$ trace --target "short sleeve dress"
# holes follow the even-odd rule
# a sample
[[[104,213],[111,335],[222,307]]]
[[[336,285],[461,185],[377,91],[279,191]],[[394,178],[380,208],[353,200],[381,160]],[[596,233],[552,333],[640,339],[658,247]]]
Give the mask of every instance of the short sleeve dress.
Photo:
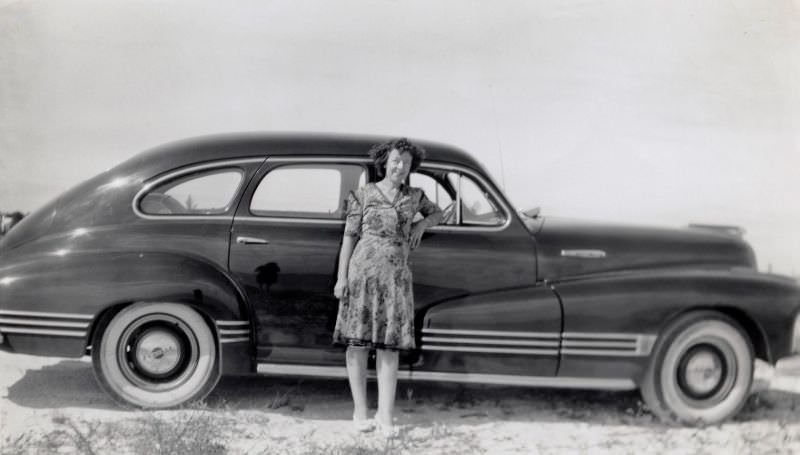
[[[426,217],[441,210],[438,206],[429,200],[421,189],[403,185],[399,188],[393,201],[389,201],[374,183],[370,183],[349,194],[347,217],[344,234],[357,237],[356,244],[349,262],[347,287],[340,301],[333,339],[335,345],[350,345],[393,350],[409,350],[415,348],[413,321],[414,315],[412,276],[408,263],[410,230],[414,215],[418,212]]]

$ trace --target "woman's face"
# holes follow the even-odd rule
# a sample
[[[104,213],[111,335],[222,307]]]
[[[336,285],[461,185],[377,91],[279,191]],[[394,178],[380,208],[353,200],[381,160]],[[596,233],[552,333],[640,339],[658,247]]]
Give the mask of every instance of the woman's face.
[[[398,185],[404,182],[410,171],[413,158],[411,154],[407,152],[400,152],[396,149],[392,149],[387,159],[385,173],[386,177],[391,180],[394,184]]]

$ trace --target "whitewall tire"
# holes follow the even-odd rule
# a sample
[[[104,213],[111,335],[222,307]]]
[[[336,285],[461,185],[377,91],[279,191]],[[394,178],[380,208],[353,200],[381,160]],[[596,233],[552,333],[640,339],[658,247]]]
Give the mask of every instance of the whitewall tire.
[[[220,377],[219,357],[215,336],[202,316],[190,306],[172,303],[137,303],[123,309],[110,320],[92,347],[93,366],[98,382],[118,402],[143,408],[167,408],[202,399],[213,389]]]

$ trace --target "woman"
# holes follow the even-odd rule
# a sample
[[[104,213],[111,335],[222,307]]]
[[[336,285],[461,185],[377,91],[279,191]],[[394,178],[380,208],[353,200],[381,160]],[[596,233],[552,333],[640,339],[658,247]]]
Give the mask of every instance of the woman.
[[[426,228],[438,224],[442,218],[442,211],[425,196],[422,190],[404,185],[409,173],[417,169],[424,157],[424,150],[404,138],[386,142],[372,148],[369,153],[382,180],[368,184],[349,195],[347,217],[340,255],[338,279],[333,292],[340,302],[333,338],[335,344],[347,345],[346,362],[350,386],[354,402],[354,423],[360,431],[372,430],[372,423],[367,416],[366,385],[367,356],[370,349],[377,350],[378,410],[373,421],[385,435],[393,434],[393,413],[398,367],[398,351],[414,349],[414,310],[411,273],[408,264],[409,250],[417,247]],[[425,217],[413,223],[414,216],[418,211]]]

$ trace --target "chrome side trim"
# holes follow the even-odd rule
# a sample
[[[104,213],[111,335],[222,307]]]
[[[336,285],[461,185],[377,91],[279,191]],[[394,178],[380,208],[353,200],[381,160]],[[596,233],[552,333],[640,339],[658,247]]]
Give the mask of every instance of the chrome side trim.
[[[604,250],[594,249],[566,249],[561,251],[561,257],[572,257],[594,259],[606,258],[606,253]]]
[[[562,336],[562,348],[561,353],[565,355],[596,356],[612,357],[616,356],[625,357],[649,357],[658,335],[627,333],[587,333],[565,332]]]
[[[633,357],[642,356],[644,355],[635,351],[613,350],[589,349],[575,349],[565,348],[560,352],[564,355],[596,356],[611,357]]]
[[[240,337],[236,338],[230,338],[220,339],[220,343],[228,343],[241,342],[250,341],[250,337]]]
[[[453,343],[470,344],[493,345],[522,346],[552,347],[556,348],[560,345],[558,341],[515,340],[511,340],[484,338],[459,338],[437,337],[430,337],[422,336],[422,342],[441,343]]]
[[[402,375],[397,376],[404,379],[452,382],[459,382],[540,387],[568,388],[610,390],[635,390],[637,387],[633,380],[621,378],[592,378],[527,376],[487,374],[453,373],[444,372],[415,371]],[[398,373],[406,373],[402,371]]]
[[[527,349],[505,348],[501,348],[461,346],[446,346],[424,345],[420,348],[424,351],[473,352],[504,354],[544,355],[558,356],[558,349]]]
[[[602,332],[598,333],[584,332],[525,332],[482,330],[469,330],[422,328],[422,350],[439,351],[479,352],[505,354],[557,355],[560,347],[560,354],[569,355],[594,356],[619,356],[649,356],[658,336],[645,334]],[[555,349],[524,349],[504,348],[500,346],[526,346]],[[457,346],[457,344],[478,346]]]
[[[6,310],[0,310],[0,316],[20,316],[31,317],[48,318],[71,319],[78,319],[91,320],[95,317],[90,314],[59,313],[49,312],[36,312],[28,311]]]
[[[635,339],[638,334],[632,333],[625,333],[603,332],[594,333],[592,332],[562,332],[562,338],[578,338],[601,339]]]
[[[220,336],[241,335],[249,335],[250,331],[249,329],[220,329],[219,332]]]
[[[286,364],[258,363],[257,368],[257,373],[266,374],[279,374],[303,376],[331,377],[336,378],[347,378],[348,376],[346,368],[337,366],[314,366],[308,365]]]
[[[229,343],[246,342],[251,341],[250,321],[246,320],[217,320],[216,323],[218,331],[220,343],[226,344]]]
[[[474,383],[542,387],[591,389],[608,390],[636,390],[636,385],[633,380],[621,378],[589,378],[509,375],[493,374],[480,374],[445,372],[421,371],[399,370],[398,379],[409,380]],[[345,367],[331,366],[318,366],[261,363],[257,364],[257,372],[261,374],[282,374],[286,375],[346,378],[347,372]],[[368,377],[375,377],[374,371],[368,371]]]
[[[66,337],[84,338],[86,336],[86,332],[82,331],[54,330],[30,328],[24,328],[0,326],[0,331],[6,334],[12,333],[30,335],[46,335]]]
[[[217,320],[215,321],[218,326],[249,326],[250,322],[247,320]]]
[[[80,328],[84,329],[88,328],[90,322],[67,322],[46,320],[6,318],[0,317],[0,324],[9,324],[27,326],[59,327],[68,328]]]
[[[163,182],[186,174],[209,169],[222,168],[244,164],[257,163],[263,163],[266,158],[263,157],[259,158],[251,158],[227,160],[216,161],[203,164],[178,169],[145,184],[135,195],[131,203],[134,214],[141,218],[151,220],[178,220],[231,221],[234,215],[160,215],[146,214],[141,211],[138,206],[138,202],[144,195],[147,192],[155,186]],[[237,200],[235,196],[239,194],[245,184],[244,172],[231,202]]]
[[[562,346],[566,348],[578,348],[582,347],[599,348],[618,348],[635,350],[636,346],[635,341],[625,341],[621,342],[613,341],[583,341],[563,340]]]
[[[462,335],[489,336],[512,337],[558,339],[562,336],[557,332],[533,332],[511,331],[477,330],[446,329],[426,328],[422,329],[423,334],[439,334]]]

